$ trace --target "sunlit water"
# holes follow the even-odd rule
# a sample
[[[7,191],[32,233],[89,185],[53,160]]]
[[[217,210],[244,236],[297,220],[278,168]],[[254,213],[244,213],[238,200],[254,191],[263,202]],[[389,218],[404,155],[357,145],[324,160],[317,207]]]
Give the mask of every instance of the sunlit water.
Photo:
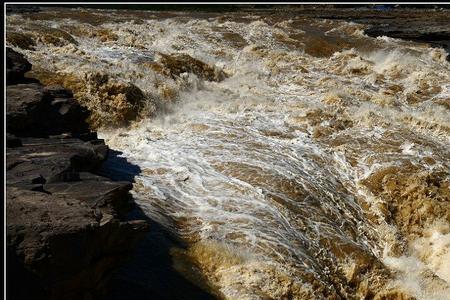
[[[396,300],[407,295],[422,299],[450,299],[450,199],[449,195],[450,137],[450,67],[443,50],[386,37],[370,38],[363,34],[364,26],[346,22],[248,14],[209,15],[133,13],[98,11],[94,14],[81,10],[64,10],[64,14],[45,12],[29,17],[16,15],[8,17],[8,29],[32,35],[36,42],[36,50],[16,49],[26,55],[36,68],[82,81],[78,94],[92,111],[109,92],[99,92],[89,85],[89,73],[107,73],[110,80],[134,84],[143,91],[148,103],[147,115],[127,127],[101,129],[100,134],[111,148],[123,152],[123,156],[141,169],[133,189],[136,201],[148,215],[188,243],[188,250],[173,250],[174,258],[190,261],[215,295],[228,299],[381,299],[388,294]],[[150,66],[161,59],[159,54],[185,53],[225,72],[227,78],[219,82],[206,81],[188,72],[174,78],[165,75]],[[49,27],[71,33],[75,42],[49,43],[44,37]],[[178,266],[178,270],[195,281],[186,269]],[[91,26],[96,15],[100,21]]]

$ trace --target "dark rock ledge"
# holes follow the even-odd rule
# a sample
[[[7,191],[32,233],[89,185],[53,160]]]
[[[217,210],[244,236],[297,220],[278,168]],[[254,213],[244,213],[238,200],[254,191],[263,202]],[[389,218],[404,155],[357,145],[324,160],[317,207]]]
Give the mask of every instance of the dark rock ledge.
[[[6,105],[7,137],[6,177],[7,273],[7,299],[96,299],[105,295],[109,279],[117,268],[129,258],[135,245],[148,231],[148,222],[141,219],[131,219],[125,215],[133,208],[134,203],[129,193],[132,186],[129,181],[115,181],[95,174],[108,155],[108,148],[89,127],[85,120],[90,114],[77,103],[70,92],[58,86],[44,86],[37,81],[24,78],[24,73],[30,70],[31,66],[22,55],[7,47],[7,90]]]

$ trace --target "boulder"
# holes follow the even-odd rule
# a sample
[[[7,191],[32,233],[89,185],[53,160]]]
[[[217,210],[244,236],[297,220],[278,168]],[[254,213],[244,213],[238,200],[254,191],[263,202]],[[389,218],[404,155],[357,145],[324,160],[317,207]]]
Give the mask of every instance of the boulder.
[[[103,215],[114,216],[122,216],[133,207],[133,202],[129,191],[132,187],[132,183],[125,181],[112,181],[104,177],[99,176],[86,172],[81,172],[76,174],[76,180],[68,182],[60,182],[45,184],[43,186],[43,190],[54,195],[61,195],[80,200],[91,208],[94,209],[99,208]]]
[[[85,142],[78,139],[54,139],[22,138],[22,147],[8,149],[6,157],[7,165],[7,184],[25,187],[29,185],[59,182],[74,181],[75,172],[96,170],[107,156],[108,148],[101,140],[96,140]]]
[[[50,195],[45,193],[29,191],[14,187],[7,187],[7,212],[8,292],[9,299],[93,299],[99,297],[103,293],[110,275],[117,265],[124,262],[135,243],[147,229],[146,221],[121,221],[117,218],[103,217],[102,213],[93,209],[85,202],[63,194]]]
[[[89,126],[86,121],[89,115],[88,111],[84,108],[72,97],[71,93],[60,87],[55,87],[45,88],[39,83],[28,83],[28,84],[7,85],[7,103],[6,107],[7,131],[19,136],[28,136],[45,137],[51,135],[57,135],[65,133],[69,133],[73,136],[90,133]]]
[[[6,49],[6,76],[8,85],[26,81],[24,74],[31,70],[32,65],[27,61],[23,55],[19,53],[8,47]]]

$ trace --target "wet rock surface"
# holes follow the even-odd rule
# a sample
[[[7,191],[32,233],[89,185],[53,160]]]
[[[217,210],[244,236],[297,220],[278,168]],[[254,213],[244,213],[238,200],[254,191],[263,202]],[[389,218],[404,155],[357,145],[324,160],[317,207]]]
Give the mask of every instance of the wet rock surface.
[[[115,181],[94,174],[101,166],[108,154],[108,147],[91,132],[85,120],[90,114],[77,103],[69,91],[57,86],[44,86],[37,82],[31,83],[22,75],[32,67],[21,55],[8,48],[8,82],[6,103],[7,125],[7,185],[6,198],[7,220],[7,278],[8,299],[90,299],[100,297],[105,294],[108,281],[115,270],[128,259],[135,244],[148,229],[147,221],[140,219],[125,219],[125,214],[135,205],[129,192],[133,185],[128,181]]]

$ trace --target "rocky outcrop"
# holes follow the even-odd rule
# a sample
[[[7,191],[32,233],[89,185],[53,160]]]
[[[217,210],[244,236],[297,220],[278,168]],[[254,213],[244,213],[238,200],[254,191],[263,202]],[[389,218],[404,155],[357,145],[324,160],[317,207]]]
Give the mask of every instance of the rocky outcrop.
[[[6,134],[7,148],[12,148],[22,146],[22,144],[21,140],[12,134],[8,133]]]
[[[8,292],[12,299],[90,299],[101,295],[112,271],[126,258],[130,248],[130,236],[134,236],[136,231],[142,230],[142,223],[137,221],[131,222],[120,222],[116,219],[103,216],[83,201],[63,194],[49,194],[30,191],[10,186],[7,190],[8,246],[8,277],[9,281]]]
[[[101,297],[106,291],[108,280],[116,269],[128,259],[136,242],[144,235],[148,228],[147,222],[142,220],[131,220],[124,215],[134,206],[129,191],[133,185],[127,181],[115,181],[94,174],[108,155],[109,150],[102,140],[97,139],[96,132],[90,132],[86,119],[90,114],[79,105],[70,92],[58,86],[43,86],[38,82],[30,83],[22,76],[31,66],[21,55],[8,48],[8,82],[6,102],[7,134],[7,187],[6,191],[7,231],[7,291],[9,299],[91,299]]]
[[[79,137],[89,135],[89,125],[85,122],[79,122],[79,120],[85,120],[89,115],[88,111],[79,105],[70,92],[56,86],[44,87],[38,83],[31,83],[27,84],[19,84],[6,87],[8,98],[6,115],[8,131],[20,136],[37,136],[43,137],[51,135],[57,135],[65,133]]]
[[[16,52],[10,48],[6,48],[6,74],[7,84],[13,84],[21,82],[26,82],[28,81],[24,76],[25,73],[31,70],[31,64],[21,54]]]
[[[7,152],[7,181],[8,185],[27,187],[28,184],[40,184],[56,182],[70,182],[80,180],[78,172],[89,171],[94,171],[101,163],[107,154],[108,148],[104,145],[102,141],[94,140],[85,142],[78,139],[63,139],[59,138],[47,139],[20,139],[21,146],[9,149]]]

